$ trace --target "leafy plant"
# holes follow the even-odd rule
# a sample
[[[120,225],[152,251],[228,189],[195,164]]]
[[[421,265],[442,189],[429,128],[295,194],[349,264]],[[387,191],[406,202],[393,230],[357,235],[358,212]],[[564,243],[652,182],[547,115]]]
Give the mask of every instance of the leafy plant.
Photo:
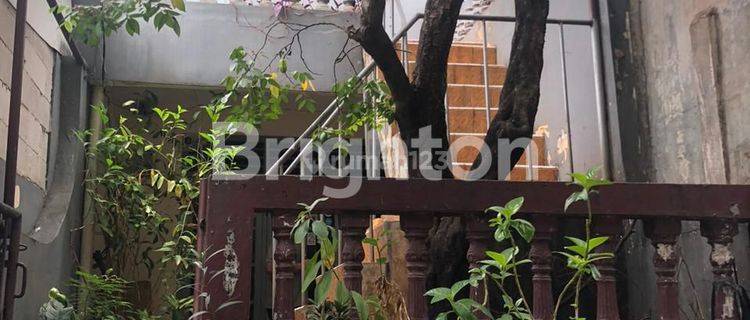
[[[103,0],[100,5],[80,5],[72,7],[61,5],[51,9],[65,18],[61,26],[67,30],[75,38],[90,46],[96,46],[106,37],[124,27],[127,33],[131,35],[140,34],[141,24],[151,22],[158,31],[165,26],[171,29],[179,36],[181,28],[177,19],[185,9],[184,0],[171,0],[171,5],[160,0]]]
[[[132,304],[125,299],[124,294],[130,283],[114,274],[111,269],[107,273],[101,276],[80,271],[76,273],[79,279],[71,281],[72,286],[78,291],[78,304],[83,307],[76,312],[75,319],[82,320],[108,320],[131,319],[137,314],[133,309]]]
[[[488,291],[490,283],[494,284],[501,291],[506,313],[500,318],[504,320],[510,317],[517,319],[531,319],[529,306],[520,283],[520,277],[517,266],[531,262],[527,259],[518,259],[519,248],[516,243],[514,232],[519,234],[524,242],[532,241],[535,229],[528,221],[514,217],[522,207],[524,199],[519,197],[511,200],[504,206],[498,206],[490,207],[485,211],[495,213],[495,217],[490,220],[490,226],[495,228],[494,237],[497,242],[510,241],[511,247],[500,252],[487,251],[486,255],[491,259],[480,261],[480,267],[469,270],[470,278],[456,283],[449,288],[435,288],[424,294],[432,297],[431,303],[437,303],[444,300],[448,301],[452,310],[439,314],[438,319],[445,319],[454,314],[463,320],[477,319],[476,314],[481,313],[495,320],[488,308]],[[468,298],[456,300],[457,295],[467,286],[478,287],[481,281],[483,285],[485,299],[481,303]],[[516,299],[512,298],[506,287],[506,281],[509,277],[518,290],[520,297]]]
[[[295,244],[302,244],[309,235],[314,236],[320,245],[320,249],[315,252],[312,258],[306,261],[301,292],[306,292],[317,279],[314,291],[314,298],[310,300],[311,306],[307,309],[306,316],[310,319],[330,320],[341,319],[352,319],[354,314],[358,315],[359,319],[385,319],[382,312],[380,303],[376,297],[363,297],[360,293],[349,290],[334,269],[336,264],[336,256],[338,245],[338,239],[337,230],[320,220],[313,219],[313,211],[320,202],[327,201],[327,198],[321,198],[310,204],[299,203],[303,208],[298,215],[292,230],[292,236]],[[336,280],[335,295],[332,301],[327,300],[328,293],[333,285],[333,280]]]
[[[610,259],[615,256],[611,253],[607,252],[595,253],[594,250],[606,242],[609,237],[597,237],[593,238],[591,232],[591,224],[593,219],[590,198],[591,194],[596,193],[595,188],[602,186],[610,185],[612,183],[605,179],[601,179],[597,177],[598,168],[592,168],[584,174],[580,173],[572,173],[573,182],[571,184],[579,186],[581,190],[570,195],[566,200],[564,208],[566,212],[570,205],[576,202],[582,201],[586,203],[588,214],[585,223],[585,239],[580,239],[573,237],[566,237],[567,240],[571,242],[571,246],[566,246],[564,252],[557,252],[567,258],[567,267],[574,271],[573,277],[569,281],[558,298],[555,308],[556,315],[564,297],[564,294],[574,286],[574,301],[572,305],[575,320],[580,318],[580,294],[583,283],[585,277],[590,276],[595,280],[599,280],[600,274],[594,263],[599,260]]]
[[[289,102],[290,91],[294,89],[302,92],[294,99],[299,110],[315,111],[315,102],[303,94],[314,89],[312,82],[313,78],[309,73],[294,71],[288,74],[286,59],[281,58],[278,62],[278,69],[279,73],[271,72],[256,67],[255,60],[248,59],[247,51],[242,47],[236,47],[229,56],[232,62],[231,73],[221,82],[226,91],[217,97],[213,104],[227,110],[226,121],[246,122],[256,127],[268,121],[277,120],[283,113],[282,107]],[[279,80],[281,76],[285,77],[289,84],[284,84]]]
[[[465,320],[477,319],[477,314],[483,314],[491,319],[506,320],[519,319],[532,320],[531,310],[520,282],[519,265],[530,263],[529,259],[519,257],[519,240],[529,244],[533,240],[535,229],[529,221],[515,217],[524,203],[524,198],[514,198],[503,206],[490,207],[485,211],[497,214],[488,222],[495,229],[494,238],[499,243],[509,243],[510,247],[500,252],[486,251],[487,260],[480,261],[480,267],[469,270],[469,279],[454,283],[450,288],[442,287],[431,289],[424,295],[432,297],[431,304],[447,301],[452,309],[438,315],[437,319],[447,319],[452,316]],[[558,253],[567,259],[567,267],[575,272],[559,296],[552,317],[556,318],[564,297],[572,290],[574,297],[573,307],[574,319],[580,319],[580,294],[585,278],[599,279],[600,275],[595,262],[614,257],[612,253],[594,251],[607,241],[607,237],[591,237],[592,211],[590,201],[590,195],[597,192],[595,188],[612,184],[608,180],[596,178],[597,169],[591,169],[586,174],[572,173],[573,183],[582,189],[570,195],[565,204],[565,211],[572,203],[583,201],[587,203],[588,215],[585,224],[585,238],[565,237],[572,244],[565,247],[565,251]],[[489,283],[500,289],[503,306],[503,312],[496,318],[489,309],[488,293]],[[480,302],[465,298],[459,299],[461,291],[468,287],[477,287],[483,283],[484,293],[484,301]],[[519,294],[517,298],[512,297],[506,285],[510,280]]]
[[[376,80],[359,80],[355,76],[345,81],[335,84],[332,89],[337,98],[337,106],[342,114],[336,127],[323,127],[316,130],[314,136],[317,141],[323,141],[329,138],[336,137],[351,137],[365,126],[372,128],[380,128],[383,124],[390,123],[394,116],[393,102],[388,87],[384,82]]]
[[[98,171],[87,174],[87,191],[94,204],[94,213],[87,217],[103,234],[105,246],[99,250],[97,263],[100,269],[112,269],[114,274],[134,276],[139,279],[160,279],[154,286],[173,289],[173,293],[165,296],[165,313],[174,315],[187,313],[192,308],[192,292],[178,288],[193,283],[196,262],[200,261],[203,253],[196,250],[196,217],[200,180],[212,173],[235,168],[234,158],[241,149],[237,147],[223,148],[219,145],[220,137],[233,132],[237,128],[200,132],[197,144],[192,142],[195,136],[188,129],[189,125],[185,119],[186,109],[179,106],[174,110],[155,107],[146,113],[134,107],[113,121],[107,108],[102,105],[93,107],[102,121],[101,138],[89,144],[88,156],[98,163]],[[222,111],[209,105],[201,111],[213,118]],[[76,134],[83,141],[88,141],[92,132],[82,131]],[[127,102],[124,107],[133,107],[133,102]],[[164,203],[170,203],[169,209],[164,207]]]

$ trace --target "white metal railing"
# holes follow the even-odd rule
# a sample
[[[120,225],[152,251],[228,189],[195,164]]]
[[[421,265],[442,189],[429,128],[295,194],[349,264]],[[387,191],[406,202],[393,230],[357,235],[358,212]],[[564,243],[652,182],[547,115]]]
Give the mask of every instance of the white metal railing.
[[[547,19],[547,25],[558,25],[562,80],[563,102],[568,134],[568,143],[567,154],[571,172],[573,171],[573,162],[570,105],[568,87],[568,73],[565,52],[565,26],[588,26],[591,30],[595,84],[598,132],[602,157],[602,163],[608,163],[608,138],[606,128],[606,120],[604,107],[603,78],[600,67],[601,56],[597,49],[599,40],[597,27],[593,20],[559,19]],[[338,99],[334,99],[279,158],[274,164],[267,169],[266,175],[277,175],[280,167],[286,162],[299,150],[298,154],[282,173],[285,175],[290,174],[300,163],[301,158],[313,144],[311,136],[315,129],[328,126],[340,111]],[[458,21],[465,20],[481,22],[483,56],[482,60],[485,104],[484,108],[487,126],[491,122],[491,108],[488,54],[487,22],[498,22],[515,23],[517,18],[508,16],[474,15],[459,15]],[[413,26],[425,16],[422,14],[417,14],[403,26],[399,32],[392,36],[391,40],[394,45],[400,44],[402,62],[408,74],[409,69],[408,54],[408,33]],[[544,152],[528,147],[527,152],[527,180],[534,180],[533,166],[531,162],[534,158],[531,152]],[[371,62],[361,71],[356,75],[360,85],[365,78],[372,75],[376,68],[375,62]],[[448,109],[447,92],[446,95],[446,122],[450,122]],[[605,176],[609,175],[608,167],[604,165]],[[377,138],[373,133],[373,139]]]

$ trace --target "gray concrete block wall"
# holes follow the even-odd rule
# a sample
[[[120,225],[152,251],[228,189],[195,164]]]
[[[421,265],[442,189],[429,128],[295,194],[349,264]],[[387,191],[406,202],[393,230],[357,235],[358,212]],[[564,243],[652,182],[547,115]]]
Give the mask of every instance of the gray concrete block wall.
[[[35,23],[35,15],[39,19],[45,15],[51,18],[49,12],[42,9],[47,3],[31,0],[29,6],[25,42],[25,55],[22,103],[20,118],[20,137],[18,153],[18,195],[19,209],[23,213],[22,242],[28,249],[20,254],[20,260],[28,266],[28,282],[26,294],[23,298],[16,300],[15,319],[36,319],[39,308],[47,299],[47,294],[51,286],[66,290],[68,281],[72,277],[77,256],[79,233],[69,231],[80,227],[81,207],[83,193],[80,179],[64,182],[73,185],[73,192],[65,208],[58,208],[66,216],[59,234],[51,243],[39,243],[27,236],[37,225],[37,219],[46,203],[46,198],[50,192],[51,168],[55,158],[53,148],[57,141],[50,141],[51,133],[56,130],[62,135],[59,123],[51,111],[56,107],[69,115],[86,107],[69,102],[61,102],[60,95],[68,94],[78,98],[73,100],[85,103],[85,87],[77,92],[70,90],[66,93],[59,89],[62,82],[73,83],[76,77],[69,77],[64,80],[55,79],[55,75],[60,72],[58,53],[49,43],[58,44],[59,31],[54,25]],[[15,14],[14,6],[7,0],[0,0],[0,175],[4,174],[9,106]],[[81,153],[81,157],[70,164],[75,172],[83,172],[82,150],[65,149],[57,152]],[[80,70],[73,67],[72,73],[78,72],[78,82],[82,76]],[[48,38],[39,35],[44,33]]]
[[[49,142],[52,87],[52,78],[54,66],[54,52],[40,36],[31,28],[27,28],[21,117],[20,136],[18,155],[19,159],[18,174],[29,180],[41,190],[45,190],[48,153],[47,152]],[[7,0],[0,0],[0,142],[0,157],[5,158],[8,120],[12,59],[13,27],[15,16],[15,10]]]

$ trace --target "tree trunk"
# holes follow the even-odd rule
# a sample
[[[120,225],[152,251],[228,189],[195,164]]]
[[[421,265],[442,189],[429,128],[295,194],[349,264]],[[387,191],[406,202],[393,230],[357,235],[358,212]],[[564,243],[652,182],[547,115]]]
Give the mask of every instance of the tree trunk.
[[[459,13],[463,0],[428,0],[425,9],[425,16],[421,31],[418,51],[416,55],[416,67],[410,81],[382,24],[386,0],[363,0],[362,5],[362,15],[359,29],[349,29],[350,37],[359,42],[381,70],[395,102],[395,116],[401,138],[406,145],[410,161],[408,161],[410,176],[415,177],[424,176],[413,164],[421,162],[417,152],[421,146],[411,140],[417,138],[421,128],[428,128],[432,138],[440,139],[441,145],[430,154],[420,156],[431,156],[431,165],[437,170],[442,172],[444,178],[452,178],[449,159],[433,155],[447,154],[448,142],[444,100],[447,87],[447,62]]]
[[[445,100],[448,56],[452,44],[458,17],[463,0],[428,0],[425,9],[425,19],[421,30],[415,70],[410,81],[382,25],[386,0],[363,0],[360,28],[349,30],[351,38],[359,42],[380,68],[391,91],[395,104],[397,121],[401,137],[406,144],[410,155],[409,168],[411,178],[422,176],[412,165],[414,156],[419,147],[410,140],[417,137],[420,128],[429,126],[432,137],[440,139],[442,145],[435,152],[448,152],[448,142]],[[510,169],[520,160],[523,150],[514,151],[511,155],[498,155],[498,139],[531,138],[539,100],[540,77],[543,65],[543,51],[549,4],[549,0],[515,0],[517,21],[512,43],[510,62],[499,105],[499,111],[492,121],[484,140],[492,152],[492,163],[485,179],[498,179],[498,161],[510,156]],[[450,287],[452,283],[466,278],[468,267],[466,256],[468,245],[464,223],[458,218],[439,218],[428,238],[432,263],[429,271],[427,289],[439,286]],[[444,166],[440,168],[444,178],[451,178],[450,158],[446,156]],[[440,165],[440,157],[432,156],[432,166]],[[433,316],[445,306],[438,306],[429,312]],[[474,161],[473,168],[480,164],[479,158]]]
[[[515,0],[515,4],[517,21],[512,42],[510,61],[499,104],[499,111],[492,120],[484,140],[489,147],[492,155],[492,162],[488,174],[483,177],[487,179],[503,179],[507,174],[506,170],[511,170],[520,159],[523,153],[523,149],[516,149],[509,155],[499,154],[498,141],[505,138],[510,142],[519,138],[531,138],[534,130],[534,125],[540,94],[540,82],[543,65],[543,52],[546,30],[546,22],[549,10],[549,0]],[[504,159],[499,157],[509,157],[509,167],[498,175],[498,167]],[[481,162],[478,156],[472,167],[476,168]]]

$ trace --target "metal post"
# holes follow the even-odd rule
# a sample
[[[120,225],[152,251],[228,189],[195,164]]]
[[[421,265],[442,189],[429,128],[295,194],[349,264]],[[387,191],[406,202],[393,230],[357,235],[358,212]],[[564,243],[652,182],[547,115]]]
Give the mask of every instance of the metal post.
[[[483,46],[483,72],[484,84],[485,106],[485,110],[487,130],[489,130],[490,120],[490,103],[491,105],[489,87],[490,89],[488,70],[488,45],[487,32],[486,21],[482,20]]]
[[[595,81],[594,80],[596,95],[597,117],[598,127],[598,131],[600,151],[602,155],[603,175],[606,178],[611,178],[610,161],[609,137],[607,131],[607,125],[606,112],[604,102],[604,88],[602,76],[602,72],[600,66],[601,63],[600,48],[598,33],[597,24],[595,24],[591,27],[592,49],[593,65]]]
[[[408,77],[409,71],[408,50],[408,35],[406,34],[405,33],[401,39],[402,58],[402,62],[404,66],[404,69]]]
[[[22,97],[23,68],[25,45],[25,36],[27,9],[27,0],[17,0],[16,10],[11,83],[10,103],[9,108],[6,160],[4,182],[3,202],[9,206],[15,207],[17,163],[18,144],[20,121],[20,113]],[[2,319],[13,319],[15,292],[15,286],[17,278],[17,270],[20,242],[21,216],[17,218],[9,218],[11,231],[7,262],[5,266],[7,270],[2,305]]]
[[[567,79],[567,71],[565,51],[564,24],[559,22],[560,46],[560,51],[562,71],[563,81],[564,108],[566,115],[566,120],[568,135],[568,152],[569,156],[570,172],[573,173],[574,169],[573,160],[572,143],[571,120],[569,108],[568,86]]]
[[[397,0],[391,0],[390,7],[391,32],[391,36],[392,38],[395,34],[395,1]]]

